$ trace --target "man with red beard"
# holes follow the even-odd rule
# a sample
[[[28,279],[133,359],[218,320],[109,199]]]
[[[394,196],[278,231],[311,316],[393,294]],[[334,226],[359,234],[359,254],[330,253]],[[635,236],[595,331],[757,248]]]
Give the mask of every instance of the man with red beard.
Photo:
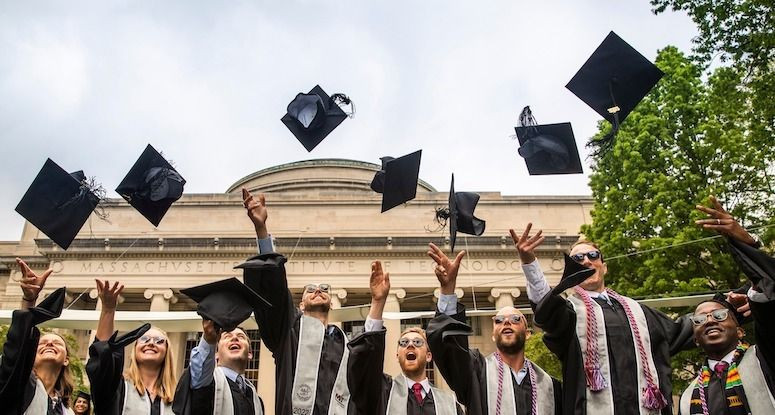
[[[351,369],[348,375],[352,400],[360,414],[386,415],[413,415],[417,414],[442,415],[464,414],[452,393],[437,388],[430,383],[426,374],[426,366],[432,359],[424,330],[418,327],[411,327],[403,331],[398,342],[396,354],[402,373],[394,378],[383,372],[386,332],[382,322],[382,315],[386,299],[390,288],[389,273],[383,271],[381,262],[377,261],[372,264],[370,284],[372,298],[370,311],[365,324],[365,332],[352,340],[349,344]]]
[[[454,260],[450,259],[434,244],[430,244],[429,256],[437,263],[435,273],[440,283],[441,295],[438,304],[437,316],[429,323],[427,332],[430,348],[434,355],[436,364],[447,382],[457,395],[458,399],[467,409],[469,414],[485,415],[546,414],[561,414],[561,384],[524,356],[524,346],[528,334],[526,317],[515,307],[503,307],[493,318],[493,330],[492,339],[496,345],[496,352],[484,357],[477,349],[468,349],[468,336],[473,331],[465,322],[465,307],[456,301],[455,289],[458,270],[465,251],[461,251]]]

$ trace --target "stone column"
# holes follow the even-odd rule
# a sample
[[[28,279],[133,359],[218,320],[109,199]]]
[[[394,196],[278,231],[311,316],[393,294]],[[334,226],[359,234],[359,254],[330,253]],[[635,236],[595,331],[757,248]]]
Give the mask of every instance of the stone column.
[[[400,373],[400,367],[396,357],[397,343],[399,339],[401,331],[401,321],[397,319],[385,320],[384,318],[383,323],[387,330],[386,337],[386,344],[384,356],[384,372],[394,376]],[[391,289],[386,300],[384,312],[400,312],[400,302],[406,295],[405,289]]]
[[[508,288],[501,288],[497,287],[490,290],[490,300],[495,303],[495,309],[498,310],[506,306],[514,307],[514,299],[519,297],[521,291],[517,288],[512,287]],[[492,330],[494,328],[492,320],[490,318],[488,327]],[[483,324],[482,329],[486,326]],[[481,320],[482,324],[485,320]]]
[[[330,292],[331,302],[331,309],[337,309],[341,308],[344,303],[346,303],[347,291],[344,289],[335,289]],[[336,321],[331,321],[330,323],[335,325],[341,328],[342,326],[342,322]]]

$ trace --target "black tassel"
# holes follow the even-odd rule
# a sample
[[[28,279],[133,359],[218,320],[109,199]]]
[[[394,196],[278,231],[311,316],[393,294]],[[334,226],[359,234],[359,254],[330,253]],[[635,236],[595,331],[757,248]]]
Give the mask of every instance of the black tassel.
[[[451,215],[450,211],[448,207],[436,207],[435,210],[434,222],[436,223],[436,229],[431,229],[427,226],[425,227],[425,231],[433,233],[441,231],[446,228],[449,219]]]
[[[333,103],[339,106],[350,106],[350,112],[343,110],[349,118],[353,118],[355,111],[355,107],[353,101],[349,97],[342,93],[336,93],[331,95],[330,99],[331,103]]]

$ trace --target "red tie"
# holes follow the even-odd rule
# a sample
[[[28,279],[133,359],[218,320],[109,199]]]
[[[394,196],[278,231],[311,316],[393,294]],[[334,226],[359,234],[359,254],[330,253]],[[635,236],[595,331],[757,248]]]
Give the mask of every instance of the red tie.
[[[418,404],[422,404],[423,399],[421,391],[422,391],[422,386],[420,383],[416,383],[412,385],[412,390],[416,400]]]
[[[715,365],[714,369],[718,378],[723,379],[725,379],[725,373],[729,366],[729,364],[728,363],[724,361],[720,361]]]

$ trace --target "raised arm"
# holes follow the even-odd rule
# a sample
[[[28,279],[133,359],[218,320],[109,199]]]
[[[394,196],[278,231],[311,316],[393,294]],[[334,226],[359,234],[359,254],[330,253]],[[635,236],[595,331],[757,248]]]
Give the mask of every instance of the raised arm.
[[[111,285],[109,281],[102,281],[95,279],[98,297],[101,302],[101,309],[95,339],[102,341],[107,340],[114,332],[114,319],[119,296],[124,289],[124,285],[117,281]]]

